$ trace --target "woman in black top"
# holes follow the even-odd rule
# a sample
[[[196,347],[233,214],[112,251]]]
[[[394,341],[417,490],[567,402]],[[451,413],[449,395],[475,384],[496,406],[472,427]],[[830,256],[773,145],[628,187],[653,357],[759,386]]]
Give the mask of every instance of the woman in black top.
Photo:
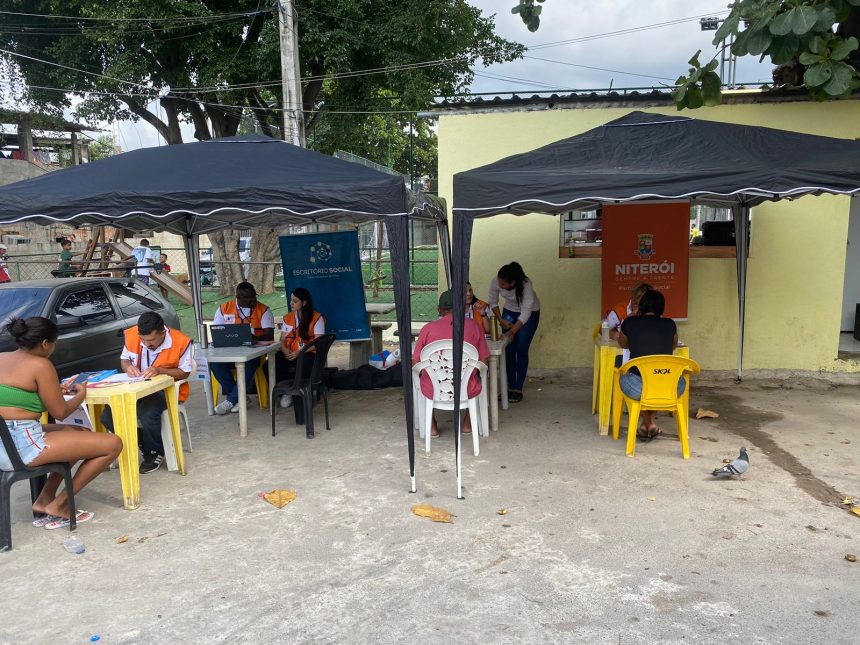
[[[630,359],[651,355],[671,355],[677,346],[678,337],[676,323],[670,318],[662,318],[665,308],[665,298],[659,291],[651,290],[644,293],[639,301],[639,315],[627,317],[622,323],[618,337],[618,342],[621,347],[630,350]],[[623,392],[632,399],[640,400],[642,392],[642,377],[635,367],[621,376],[620,385]],[[641,438],[651,439],[659,435],[661,431],[654,421],[655,412],[651,410],[642,410],[643,421],[636,434]],[[682,376],[678,385],[678,396],[682,394],[685,388],[685,381]]]

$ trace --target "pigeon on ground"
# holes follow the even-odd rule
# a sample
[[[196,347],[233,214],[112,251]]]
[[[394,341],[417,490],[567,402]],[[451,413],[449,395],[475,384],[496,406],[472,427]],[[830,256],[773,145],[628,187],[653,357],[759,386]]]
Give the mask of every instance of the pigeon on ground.
[[[739,456],[730,463],[723,466],[723,467],[715,469],[712,473],[713,476],[720,476],[725,475],[732,476],[736,475],[741,476],[749,469],[749,459],[746,448],[742,446]]]

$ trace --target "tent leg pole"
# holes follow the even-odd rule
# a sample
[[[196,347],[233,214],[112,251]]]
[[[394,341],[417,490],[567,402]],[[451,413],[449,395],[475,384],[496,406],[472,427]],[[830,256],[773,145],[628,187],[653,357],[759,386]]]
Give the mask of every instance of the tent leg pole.
[[[457,440],[456,461],[456,472],[457,500],[463,500],[464,498],[462,494],[462,475],[461,471],[462,467],[461,452],[461,446],[460,423],[457,423],[457,427],[456,429],[458,441]],[[455,414],[459,421],[460,414],[459,410],[455,410]],[[429,428],[425,431],[429,432]]]
[[[452,284],[451,275],[451,245],[448,225],[447,221],[437,222],[437,228],[440,246],[448,289],[451,289]]]
[[[203,323],[202,302],[202,292],[200,282],[199,257],[199,236],[195,234],[186,234],[186,249],[187,263],[192,294],[192,306],[194,311],[195,321],[197,327],[198,337],[201,347],[205,349],[208,345],[208,340]]]
[[[741,203],[735,210],[736,260],[738,288],[739,336],[738,345],[737,383],[743,380],[743,359],[745,328],[745,303],[748,256],[748,240],[750,207]]]

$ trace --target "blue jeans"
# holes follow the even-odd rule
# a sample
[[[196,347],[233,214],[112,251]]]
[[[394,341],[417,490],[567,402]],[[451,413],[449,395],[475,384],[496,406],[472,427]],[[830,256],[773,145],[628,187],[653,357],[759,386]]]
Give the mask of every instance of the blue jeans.
[[[210,371],[218,381],[226,399],[234,405],[238,404],[238,384],[236,378],[233,374],[234,365],[230,363],[210,363]],[[255,372],[259,365],[261,360],[259,357],[245,362],[245,376],[246,390],[248,394],[252,394],[256,391],[254,379]]]
[[[162,412],[167,409],[164,391],[160,391],[137,400],[137,414],[141,427],[141,434],[138,439],[144,455],[153,454],[164,455],[164,448],[161,435],[161,420]],[[110,405],[106,406],[101,416],[102,424],[113,433],[114,427]]]
[[[533,311],[527,322],[514,336],[512,340],[506,347],[506,361],[508,385],[509,390],[522,391],[524,386],[527,373],[529,360],[528,351],[537,329],[540,318],[540,311]],[[519,319],[520,313],[504,309],[502,317],[511,322],[515,322]]]
[[[641,375],[637,373],[628,372],[620,376],[619,384],[622,391],[630,398],[636,400],[640,400],[642,393],[642,380]],[[684,393],[686,384],[684,377],[680,377],[678,385],[677,393],[679,397]]]

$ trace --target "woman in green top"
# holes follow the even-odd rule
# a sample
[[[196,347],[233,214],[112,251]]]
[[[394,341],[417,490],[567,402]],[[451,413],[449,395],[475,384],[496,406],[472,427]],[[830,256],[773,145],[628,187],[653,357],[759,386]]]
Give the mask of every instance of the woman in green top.
[[[113,434],[88,432],[74,426],[40,423],[41,413],[46,410],[55,419],[67,419],[83,402],[86,395],[86,385],[75,384],[66,389],[61,386],[54,366],[49,359],[56,347],[58,332],[55,322],[41,317],[33,317],[23,320],[14,320],[6,326],[6,331],[12,335],[18,346],[17,351],[0,353],[0,416],[5,420],[23,462],[32,466],[55,462],[82,463],[73,477],[73,487],[76,494],[112,463],[122,450],[122,441]],[[56,494],[62,479],[58,474],[51,474],[33,506],[35,512],[45,514],[33,524],[51,529],[68,525],[69,511],[66,491]],[[5,449],[0,442],[0,470],[11,470],[12,466]],[[94,514],[78,510],[77,522],[88,521]],[[72,394],[67,402],[63,394]]]

